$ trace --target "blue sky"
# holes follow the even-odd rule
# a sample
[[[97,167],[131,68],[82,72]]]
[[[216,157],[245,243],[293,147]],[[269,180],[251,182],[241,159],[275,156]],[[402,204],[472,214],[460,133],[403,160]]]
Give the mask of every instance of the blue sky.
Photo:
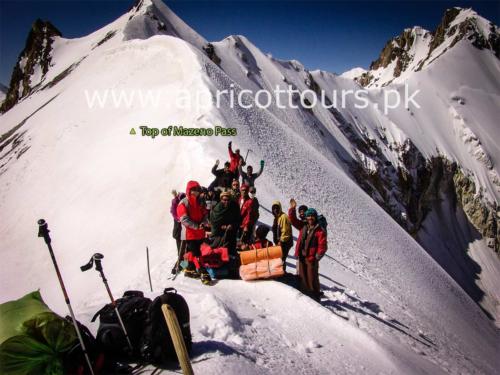
[[[208,40],[215,41],[232,34],[243,34],[262,50],[282,59],[297,59],[310,69],[321,69],[339,73],[357,66],[368,67],[371,61],[377,58],[386,41],[400,33],[404,28],[416,25],[432,30],[438,25],[445,10],[453,6],[470,7],[498,25],[500,17],[500,1],[230,1],[210,1],[164,0],[173,11]],[[109,23],[127,11],[132,4],[133,0],[69,0],[63,1],[27,0],[0,0],[0,83],[9,84],[12,69],[23,47],[31,25],[36,18],[49,20],[68,38],[83,36]]]

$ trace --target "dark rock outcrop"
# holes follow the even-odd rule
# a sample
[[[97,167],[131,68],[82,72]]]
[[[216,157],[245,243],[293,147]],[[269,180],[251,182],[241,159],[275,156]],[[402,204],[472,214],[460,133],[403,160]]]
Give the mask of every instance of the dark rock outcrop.
[[[4,113],[14,106],[20,99],[30,94],[36,85],[40,83],[50,68],[52,45],[54,37],[62,36],[61,32],[54,26],[50,22],[37,19],[33,24],[24,48],[19,57],[12,74],[8,92],[5,100],[0,108],[0,112]],[[32,82],[32,76],[39,68],[41,76],[39,82]]]

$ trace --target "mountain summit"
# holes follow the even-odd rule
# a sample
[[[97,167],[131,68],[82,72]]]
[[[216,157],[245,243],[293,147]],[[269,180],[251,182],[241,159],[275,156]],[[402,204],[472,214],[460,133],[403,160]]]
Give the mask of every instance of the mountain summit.
[[[491,51],[496,57],[500,58],[500,29],[489,21],[479,15],[471,9],[465,9],[454,7],[446,11],[441,22],[433,33],[419,27],[406,29],[403,33],[387,42],[378,59],[372,62],[368,71],[355,78],[364,87],[383,87],[392,82],[401,82],[408,77],[408,73],[423,70],[442,55],[451,49],[459,42],[464,41],[481,50],[485,49]]]

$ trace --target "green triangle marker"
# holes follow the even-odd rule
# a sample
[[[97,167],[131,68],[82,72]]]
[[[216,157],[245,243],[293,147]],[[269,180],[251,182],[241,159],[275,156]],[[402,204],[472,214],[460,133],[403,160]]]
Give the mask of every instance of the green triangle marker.
[[[132,135],[136,135],[136,132],[134,128],[131,129],[129,134]]]

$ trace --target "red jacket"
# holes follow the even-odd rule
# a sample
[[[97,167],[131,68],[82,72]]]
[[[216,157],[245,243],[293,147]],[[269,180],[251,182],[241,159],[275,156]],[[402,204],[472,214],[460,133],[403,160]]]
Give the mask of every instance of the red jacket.
[[[177,209],[177,214],[182,225],[181,239],[190,240],[200,240],[205,237],[205,233],[204,229],[199,227],[202,223],[206,223],[208,218],[208,212],[206,208],[198,202],[197,198],[191,195],[191,190],[195,187],[200,187],[199,183],[195,181],[189,181],[186,190],[186,197],[179,202]]]
[[[258,212],[255,208],[255,204],[254,199],[248,198],[244,201],[242,197],[240,200],[240,210],[242,222],[240,226],[243,230],[246,226],[250,231],[256,222],[258,218]]]
[[[237,174],[238,172],[239,161],[243,159],[242,156],[233,152],[231,146],[228,146],[229,155],[230,159],[230,165],[229,169],[232,173]]]
[[[310,260],[314,260],[317,254],[322,256],[326,253],[327,249],[327,234],[322,227],[318,225],[315,229],[308,247],[307,255],[306,259]],[[296,244],[295,252],[295,256],[298,257],[301,255],[303,248],[308,245],[304,243],[306,239],[303,237],[307,236],[307,224],[300,232],[298,240]]]
[[[300,231],[306,224],[306,223],[298,218],[296,214],[296,210],[295,209],[291,207],[288,211],[288,216],[291,223],[296,229]]]

